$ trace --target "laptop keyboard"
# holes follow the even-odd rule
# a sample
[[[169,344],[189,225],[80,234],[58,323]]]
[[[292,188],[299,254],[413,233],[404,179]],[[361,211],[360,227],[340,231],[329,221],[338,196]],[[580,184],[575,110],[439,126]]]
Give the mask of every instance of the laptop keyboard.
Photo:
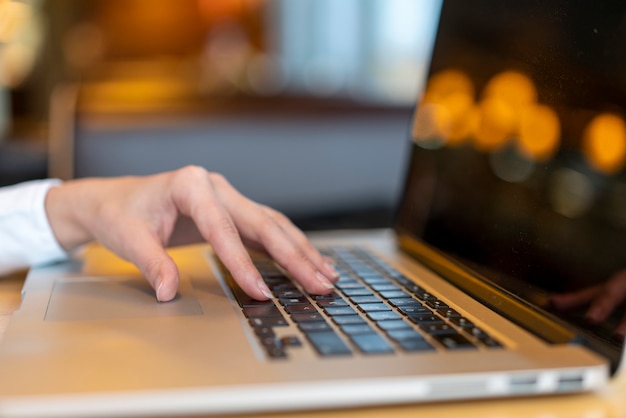
[[[291,350],[309,343],[321,357],[360,355],[389,355],[398,351],[409,352],[426,352],[439,349],[452,350],[502,347],[499,342],[453,309],[444,301],[421,287],[375,256],[363,249],[340,247],[321,251],[336,261],[335,266],[340,275],[333,292],[326,295],[308,295],[297,286],[268,258],[255,258],[254,261],[274,296],[274,300],[258,301],[247,296],[228,274],[227,281],[248,322],[268,356],[276,359],[287,358]],[[276,329],[295,325],[298,331],[280,338]]]

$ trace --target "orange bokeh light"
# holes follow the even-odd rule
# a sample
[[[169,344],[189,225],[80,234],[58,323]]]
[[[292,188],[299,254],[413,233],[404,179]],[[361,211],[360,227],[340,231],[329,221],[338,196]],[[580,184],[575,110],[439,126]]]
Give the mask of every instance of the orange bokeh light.
[[[561,134],[561,125],[557,114],[551,107],[543,105],[530,105],[521,111],[519,127],[519,133],[517,145],[521,153],[531,159],[544,161],[549,159],[554,153],[559,145]]]
[[[614,114],[604,113],[597,116],[590,122],[585,131],[584,136],[583,150],[588,161],[594,168],[606,174],[611,174],[616,172],[623,167],[626,156],[626,124],[622,118]]]
[[[419,140],[429,140],[434,138],[449,145],[454,145],[463,141],[470,134],[474,112],[474,85],[466,74],[458,70],[451,69],[440,72],[431,77],[414,122],[413,136]]]
[[[514,110],[507,102],[496,97],[483,99],[479,104],[479,116],[474,131],[474,141],[477,148],[482,151],[490,151],[498,148],[504,144],[511,136],[515,130],[516,126],[516,115]]]

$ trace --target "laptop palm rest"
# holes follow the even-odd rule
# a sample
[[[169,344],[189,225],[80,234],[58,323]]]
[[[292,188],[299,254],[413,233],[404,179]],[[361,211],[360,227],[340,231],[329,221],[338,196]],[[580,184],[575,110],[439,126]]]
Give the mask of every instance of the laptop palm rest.
[[[178,294],[174,300],[164,303],[160,303],[156,301],[153,290],[146,280],[140,277],[125,277],[121,278],[103,277],[60,280],[55,282],[49,301],[45,316],[45,321],[75,321],[121,319],[182,316],[202,315],[203,311],[197,299],[193,294],[192,288],[188,280],[182,279]]]

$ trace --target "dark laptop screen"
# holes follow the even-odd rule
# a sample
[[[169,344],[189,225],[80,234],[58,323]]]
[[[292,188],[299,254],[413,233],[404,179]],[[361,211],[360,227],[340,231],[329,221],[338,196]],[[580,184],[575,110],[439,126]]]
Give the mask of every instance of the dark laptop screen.
[[[416,109],[412,129],[413,147],[406,191],[398,215],[398,227],[450,255],[497,284],[510,289],[523,298],[533,298],[540,308],[581,327],[619,350],[623,340],[614,334],[626,311],[620,299],[610,318],[591,320],[587,301],[581,296],[578,304],[558,296],[599,286],[612,279],[612,296],[626,298],[626,270],[626,4],[623,0],[596,2],[589,0],[526,0],[513,2],[448,0],[443,3],[427,87]]]

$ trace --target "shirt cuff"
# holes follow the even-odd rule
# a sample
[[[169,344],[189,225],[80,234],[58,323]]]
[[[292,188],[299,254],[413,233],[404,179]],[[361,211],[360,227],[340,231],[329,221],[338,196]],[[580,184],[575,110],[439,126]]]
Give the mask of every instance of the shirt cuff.
[[[25,182],[12,186],[0,188],[0,240],[0,273],[6,273],[13,270],[62,260],[67,258],[68,254],[59,244],[48,221],[45,205],[46,195],[50,189],[59,185],[61,181],[57,179],[48,179]]]

